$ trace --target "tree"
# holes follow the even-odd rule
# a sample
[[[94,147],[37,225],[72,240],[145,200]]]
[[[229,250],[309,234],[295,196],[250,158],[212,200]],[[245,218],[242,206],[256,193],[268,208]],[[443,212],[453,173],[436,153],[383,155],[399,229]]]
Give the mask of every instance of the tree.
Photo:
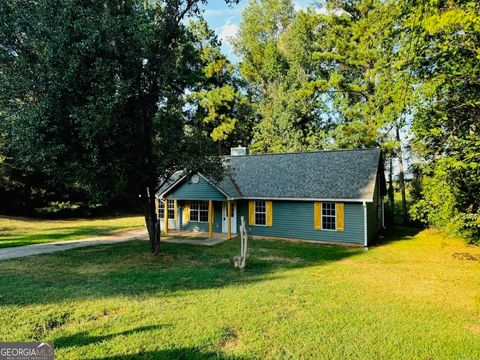
[[[480,85],[478,81],[480,73],[480,51],[478,47],[480,36],[480,5],[475,1],[440,2],[433,1],[412,6],[407,20],[417,33],[416,56],[412,65],[415,70],[416,91],[413,127],[414,136],[413,147],[417,155],[424,161],[419,164],[421,187],[421,193],[411,213],[414,217],[431,225],[462,233],[472,240],[480,238],[480,143],[479,139],[480,119],[478,112],[480,101]],[[414,16],[421,19],[416,22],[411,21]]]
[[[302,12],[297,13],[291,0],[252,0],[247,5],[243,13],[238,35],[234,42],[235,51],[241,57],[240,72],[251,90],[259,120],[254,128],[251,148],[252,152],[273,152],[298,151],[318,148],[321,137],[321,120],[319,116],[322,100],[304,88],[304,84],[312,78],[318,76],[317,71],[312,65],[312,36],[316,23]]]
[[[316,35],[315,58],[320,69],[326,69],[327,74],[326,79],[316,79],[310,83],[311,89],[324,97],[332,109],[330,113],[332,128],[329,134],[331,138],[331,146],[337,148],[348,148],[371,147],[396,140],[397,147],[394,153],[399,161],[399,173],[403,210],[403,221],[407,223],[407,214],[404,175],[404,158],[400,133],[406,124],[409,112],[407,105],[413,85],[408,80],[410,75],[402,63],[412,50],[405,47],[402,34],[397,31],[401,8],[395,0],[389,2],[362,0],[355,1],[334,0],[326,2],[326,11],[311,14],[318,18],[320,31]],[[400,51],[404,57],[399,56]]]
[[[192,33],[194,43],[199,53],[199,63],[196,84],[186,100],[191,107],[189,112],[192,126],[204,129],[218,145],[220,156],[238,144],[246,144],[250,143],[254,116],[250,96],[243,80],[239,76],[234,66],[220,50],[221,44],[214,32],[209,28],[205,20],[190,23],[189,29]]]
[[[1,2],[0,11],[3,20],[0,26],[0,73],[1,79],[2,129],[9,134],[10,148],[15,154],[17,161],[40,170],[52,183],[65,184],[68,189],[87,193],[90,199],[107,202],[114,194],[128,194],[141,197],[152,251],[155,255],[159,251],[160,231],[157,219],[154,194],[159,178],[166,178],[172,170],[209,167],[213,147],[195,129],[185,133],[183,111],[185,89],[191,84],[191,61],[197,58],[181,19],[199,14],[201,5],[207,1],[195,0],[148,2],[138,0],[77,2],[63,0],[29,1],[12,1]]]

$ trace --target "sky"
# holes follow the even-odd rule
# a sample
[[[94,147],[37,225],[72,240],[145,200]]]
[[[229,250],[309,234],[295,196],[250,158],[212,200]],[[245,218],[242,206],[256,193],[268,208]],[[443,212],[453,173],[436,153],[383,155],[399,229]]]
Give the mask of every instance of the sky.
[[[241,0],[240,3],[234,6],[227,6],[223,0],[210,0],[205,8],[204,14],[203,16],[210,26],[217,34],[222,41],[222,50],[229,58],[232,62],[238,62],[239,59],[235,56],[229,43],[228,39],[236,34],[241,18],[242,12],[247,4],[248,0]],[[314,0],[295,0],[294,2],[296,9],[301,9],[314,3]]]

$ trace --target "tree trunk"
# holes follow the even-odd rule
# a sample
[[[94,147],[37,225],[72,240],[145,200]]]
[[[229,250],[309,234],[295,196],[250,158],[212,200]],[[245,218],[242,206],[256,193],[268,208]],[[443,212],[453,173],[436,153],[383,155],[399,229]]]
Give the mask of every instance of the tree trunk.
[[[153,255],[158,255],[160,247],[160,221],[156,213],[155,195],[154,193],[158,180],[156,175],[153,152],[153,119],[155,112],[155,103],[153,100],[149,102],[143,118],[144,136],[144,148],[143,159],[145,179],[145,187],[143,199],[144,199],[144,211],[147,228],[149,236],[151,251]],[[158,89],[155,89],[154,94],[158,94]],[[152,99],[156,99],[156,96],[151,98]]]
[[[393,155],[392,155],[389,160],[389,179],[388,196],[390,209],[389,224],[393,224],[393,220],[395,213],[394,195],[393,174]]]
[[[160,236],[161,232],[160,223],[156,212],[155,199],[154,193],[147,188],[145,192],[142,196],[143,201],[144,213],[146,225],[149,237],[150,246],[152,254],[157,255],[160,249]]]
[[[407,206],[406,199],[405,183],[404,172],[404,168],[403,153],[402,148],[399,127],[397,123],[396,130],[396,139],[399,145],[398,149],[399,169],[399,183],[401,192],[402,200],[402,214],[403,224],[407,226],[408,220]]]
[[[153,123],[155,115],[158,109],[158,100],[161,95],[161,91],[158,79],[167,68],[163,68],[164,56],[156,58],[156,61],[151,63],[151,70],[149,77],[151,81],[151,85],[143,99],[143,154],[143,167],[144,181],[143,186],[144,190],[143,199],[145,219],[149,236],[151,251],[153,255],[158,255],[160,248],[160,233],[161,235],[160,221],[157,216],[156,211],[154,189],[157,187],[158,175],[156,168],[160,165],[155,163],[153,147],[153,142],[154,134]],[[163,42],[159,40],[158,45],[164,45],[158,48],[158,54],[168,49],[165,56],[172,56],[176,44],[175,40],[178,35],[179,24],[183,19],[196,4],[199,0],[190,0],[185,2],[185,6],[180,11],[180,7],[184,2],[178,1],[170,9],[171,13],[167,20],[165,37]]]

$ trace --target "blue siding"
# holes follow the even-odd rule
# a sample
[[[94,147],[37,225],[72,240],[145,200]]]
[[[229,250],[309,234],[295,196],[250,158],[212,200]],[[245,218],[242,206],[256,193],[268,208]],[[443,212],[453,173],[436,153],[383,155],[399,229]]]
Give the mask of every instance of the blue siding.
[[[364,226],[363,205],[360,203],[345,203],[344,213],[345,231],[341,232],[334,231],[314,230],[314,217],[313,219],[314,207],[313,202],[301,201],[273,201],[273,222],[272,227],[249,225],[249,234],[253,235],[279,237],[283,237],[332,242],[358,244],[363,244],[364,240]],[[239,217],[243,215],[248,223],[248,201],[238,201]]]
[[[201,176],[199,182],[195,184],[191,182],[191,179],[189,178],[181,183],[171,192],[166,195],[167,197],[172,199],[187,200],[224,200],[227,198],[214,187],[204,179]]]
[[[249,235],[294,238],[308,240],[343,243],[356,244],[362,245],[364,241],[364,226],[363,205],[360,203],[345,203],[344,213],[345,231],[341,232],[334,231],[318,230],[314,230],[313,213],[313,202],[301,201],[273,201],[273,223],[272,227],[262,226],[248,225]],[[189,222],[183,225],[183,201],[179,200],[178,205],[180,228],[182,230],[208,232],[209,228],[206,222]],[[213,201],[214,213],[213,233],[222,233],[222,201]],[[247,223],[248,224],[248,201],[241,200],[237,202],[237,229],[239,229],[241,216],[244,216]],[[370,218],[371,215],[374,220],[378,218],[374,214],[370,215],[370,210],[375,209],[370,202],[367,206],[367,219],[369,223],[373,222]],[[369,239],[371,230],[374,236],[378,229],[369,226]]]
[[[196,222],[190,221],[186,224],[183,224],[183,213],[184,209],[182,200],[179,204],[179,215],[181,220],[180,227],[181,230],[208,232],[209,230],[209,226],[208,222]],[[213,231],[215,233],[220,233],[222,230],[222,202],[213,201],[214,214]]]

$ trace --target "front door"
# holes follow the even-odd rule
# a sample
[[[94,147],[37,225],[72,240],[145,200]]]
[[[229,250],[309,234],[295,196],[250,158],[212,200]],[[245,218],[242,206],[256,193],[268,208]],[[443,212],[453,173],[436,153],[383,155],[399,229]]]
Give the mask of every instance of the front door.
[[[232,201],[231,204],[231,233],[236,235],[237,231],[237,209],[236,202]],[[228,233],[227,208],[227,202],[222,202],[222,232],[224,233]]]

